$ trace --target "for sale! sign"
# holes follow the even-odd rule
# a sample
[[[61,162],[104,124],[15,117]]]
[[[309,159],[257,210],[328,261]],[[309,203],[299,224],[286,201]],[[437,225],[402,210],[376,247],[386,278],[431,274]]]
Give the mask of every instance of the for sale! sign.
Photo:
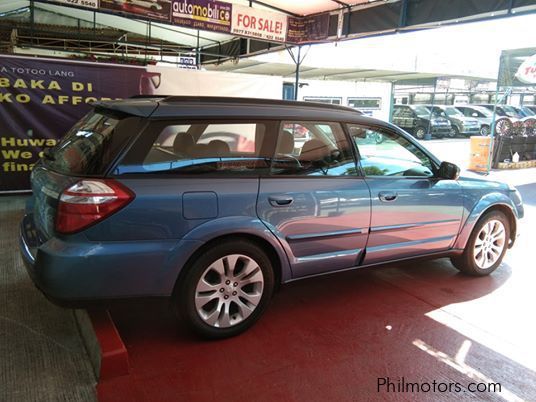
[[[232,18],[231,33],[238,35],[246,36],[256,38],[261,40],[285,42],[287,29],[287,16],[285,15],[248,7],[240,6],[233,4],[232,13]]]

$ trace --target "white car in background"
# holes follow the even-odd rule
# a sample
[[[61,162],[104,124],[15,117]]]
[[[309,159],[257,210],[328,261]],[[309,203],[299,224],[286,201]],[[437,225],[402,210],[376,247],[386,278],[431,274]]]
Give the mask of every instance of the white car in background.
[[[158,3],[158,0],[114,0],[115,3],[122,6],[123,5],[132,5],[145,8],[150,10],[153,11],[160,11],[164,8]]]
[[[466,117],[470,117],[474,118],[480,122],[481,124],[480,134],[483,136],[488,136],[491,131],[491,126],[493,113],[488,109],[484,107],[471,105],[455,105],[456,109],[460,110]]]

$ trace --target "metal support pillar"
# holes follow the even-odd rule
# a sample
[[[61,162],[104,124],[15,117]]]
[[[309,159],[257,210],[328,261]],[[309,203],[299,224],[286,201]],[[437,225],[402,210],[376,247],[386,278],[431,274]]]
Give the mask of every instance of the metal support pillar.
[[[426,133],[425,136],[426,139],[430,139],[431,137],[431,128],[433,113],[433,107],[434,105],[437,88],[437,78],[436,76],[434,83],[434,90],[432,95],[430,111],[428,128]]]
[[[196,60],[197,68],[200,69],[201,62],[200,43],[200,30],[197,30],[197,34],[196,51]]]
[[[295,81],[294,96],[294,100],[297,100],[298,98],[299,81],[300,75],[301,55],[301,46],[298,46],[298,53],[296,62]]]
[[[310,46],[305,53],[302,53],[302,46],[298,44],[297,49],[297,56],[293,53],[292,49],[288,48],[286,49],[294,62],[296,66],[295,75],[294,98],[294,100],[298,100],[298,94],[300,74],[300,69],[301,65],[307,54]]]

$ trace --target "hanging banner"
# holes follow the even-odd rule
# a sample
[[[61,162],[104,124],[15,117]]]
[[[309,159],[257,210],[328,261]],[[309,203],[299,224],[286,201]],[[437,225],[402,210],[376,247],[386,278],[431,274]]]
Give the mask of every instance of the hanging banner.
[[[91,109],[91,103],[98,100],[118,99],[141,95],[241,96],[246,97],[281,98],[282,77],[265,77],[237,74],[155,66],[144,67],[51,59],[45,59],[10,56],[0,56],[0,192],[24,191],[30,188],[29,177],[34,164],[45,148],[54,146],[73,124]],[[178,61],[188,68],[195,68],[195,58],[182,55]]]
[[[170,0],[100,0],[100,9],[136,15],[142,18],[147,19],[158,20],[164,22],[171,22],[171,4]]]
[[[330,17],[329,14],[319,14],[319,15],[300,17],[288,17],[287,42],[295,43],[297,44],[325,40],[328,36],[329,21]]]
[[[302,17],[289,17],[285,14],[272,12],[261,9],[234,4],[229,2],[214,0],[33,0],[37,2],[66,5],[81,8],[99,10],[109,13],[133,15],[142,20],[152,20],[164,23],[200,30],[234,34],[240,36],[275,42],[287,42],[295,44],[317,42],[328,38],[330,14],[326,13]]]
[[[232,16],[231,33],[267,41],[285,42],[287,30],[287,16],[283,14],[275,13],[259,9],[243,6],[239,6],[235,4],[232,9]]]
[[[499,87],[517,87],[521,86],[525,87],[530,86],[536,86],[536,48],[527,48],[523,49],[507,50],[502,51],[500,62],[498,83]]]
[[[231,31],[232,4],[219,1],[201,0],[173,0],[172,7],[172,22],[177,25],[188,27],[196,29],[227,33]]]

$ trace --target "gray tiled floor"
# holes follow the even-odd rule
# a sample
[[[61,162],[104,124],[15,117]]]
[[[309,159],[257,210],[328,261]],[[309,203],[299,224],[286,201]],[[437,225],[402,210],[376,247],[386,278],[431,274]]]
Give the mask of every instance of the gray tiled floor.
[[[59,308],[48,302],[32,284],[25,270],[18,252],[18,225],[23,212],[25,197],[0,196],[0,401],[92,401],[96,400],[94,375],[81,339],[72,310]]]

